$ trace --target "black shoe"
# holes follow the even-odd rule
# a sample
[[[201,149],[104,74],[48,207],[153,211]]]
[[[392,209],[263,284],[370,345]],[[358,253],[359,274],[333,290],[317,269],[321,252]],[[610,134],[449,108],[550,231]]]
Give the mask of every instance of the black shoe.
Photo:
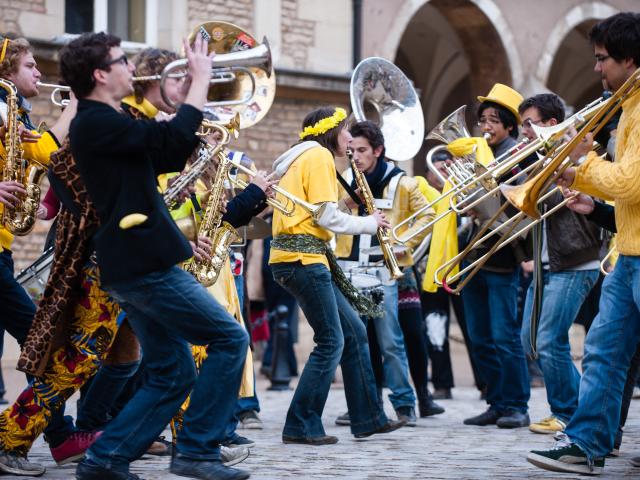
[[[146,454],[150,455],[159,456],[172,456],[173,448],[172,442],[166,440],[164,436],[159,436],[151,445],[147,450]]]
[[[496,411],[489,408],[488,410],[479,415],[465,419],[463,423],[466,425],[484,426],[491,425],[496,425],[497,421],[502,415]]]
[[[355,438],[365,438],[375,434],[380,434],[389,433],[402,427],[405,426],[405,422],[401,420],[395,421],[390,420],[387,423],[375,430],[370,432],[355,434]]]
[[[441,388],[443,389],[436,388],[433,393],[432,398],[435,400],[445,400],[452,399],[452,395],[451,390],[450,388]]]
[[[528,414],[520,412],[513,410],[508,410],[498,419],[496,423],[499,428],[515,428],[528,427],[530,423],[530,419]]]
[[[132,473],[128,473],[113,471],[97,465],[87,464],[84,460],[76,467],[76,480],[142,480],[142,478]]]
[[[232,440],[227,441],[222,443],[224,446],[233,448],[240,447],[252,448],[255,447],[255,442],[245,437],[241,436],[237,436]]]
[[[341,426],[350,426],[351,424],[350,417],[348,412],[347,412],[342,415],[338,416],[335,421],[335,424]]]
[[[0,396],[0,405],[7,405],[9,403],[8,400],[5,399],[4,396]]]
[[[635,467],[640,467],[640,456],[636,457],[632,457],[630,460],[630,464]]]
[[[243,470],[225,466],[219,461],[201,461],[189,459],[177,454],[172,460],[170,466],[170,472],[176,475],[189,477],[204,480],[241,480],[249,478],[250,474]]]
[[[411,427],[415,427],[417,424],[417,419],[415,414],[415,410],[413,407],[406,406],[402,407],[399,407],[395,410],[399,421],[404,421],[405,426]]]
[[[422,418],[440,414],[444,413],[445,409],[434,401],[430,400],[426,402],[420,402],[419,407],[419,411],[421,419]]]
[[[338,442],[338,438],[334,436],[330,436],[326,435],[318,437],[294,437],[283,435],[282,438],[283,443],[288,444],[298,444],[313,445],[317,446],[322,445],[336,444]]]

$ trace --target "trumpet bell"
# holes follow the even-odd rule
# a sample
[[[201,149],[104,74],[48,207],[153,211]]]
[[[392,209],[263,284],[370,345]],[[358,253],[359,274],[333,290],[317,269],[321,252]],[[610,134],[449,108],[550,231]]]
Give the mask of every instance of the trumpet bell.
[[[220,72],[218,81],[212,82],[207,98],[213,103],[227,102],[226,105],[207,106],[206,110],[210,111],[223,123],[227,123],[237,112],[240,116],[240,128],[247,128],[257,123],[267,114],[274,100],[276,86],[271,54],[266,37],[261,44],[243,29],[229,22],[213,21],[197,25],[187,38],[191,44],[199,34],[208,39],[208,51],[218,54],[229,54],[230,72]],[[214,65],[224,67],[218,60],[214,58]],[[241,68],[233,68],[240,63],[244,66]]]
[[[414,88],[409,80],[399,68],[392,63],[382,58],[372,57],[362,61],[356,66],[351,79],[350,97],[354,116],[357,121],[371,120],[379,126],[385,138],[386,156],[392,160],[401,161],[412,159],[418,152],[422,145],[424,134],[424,119],[421,105]]]

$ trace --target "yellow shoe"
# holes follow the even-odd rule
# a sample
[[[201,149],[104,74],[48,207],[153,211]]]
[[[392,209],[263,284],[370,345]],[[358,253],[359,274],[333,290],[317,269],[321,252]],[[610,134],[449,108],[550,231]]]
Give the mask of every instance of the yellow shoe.
[[[532,423],[529,427],[530,431],[541,434],[553,434],[564,431],[566,424],[560,420],[553,416],[551,416],[541,420],[540,422],[536,423]]]

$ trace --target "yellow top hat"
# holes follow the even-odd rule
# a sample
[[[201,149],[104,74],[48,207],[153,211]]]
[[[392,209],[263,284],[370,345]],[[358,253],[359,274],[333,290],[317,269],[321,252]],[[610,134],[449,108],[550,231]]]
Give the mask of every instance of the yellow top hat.
[[[519,105],[523,102],[524,98],[515,90],[501,83],[496,83],[492,88],[487,96],[478,96],[477,99],[481,102],[489,101],[500,105],[504,107],[514,114],[518,123],[520,123],[520,116],[518,110]]]

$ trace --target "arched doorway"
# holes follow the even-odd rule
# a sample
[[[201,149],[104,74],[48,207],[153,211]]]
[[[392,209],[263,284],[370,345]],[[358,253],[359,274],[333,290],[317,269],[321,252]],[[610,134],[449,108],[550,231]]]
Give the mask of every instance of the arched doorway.
[[[602,87],[600,77],[593,69],[594,65],[593,49],[589,43],[588,33],[592,27],[598,20],[590,19],[582,22],[569,31],[561,42],[554,56],[546,86],[553,92],[560,96],[571,110],[577,110],[589,102],[599,97],[602,93]]]
[[[494,24],[479,6],[480,1],[462,0],[432,0],[419,7],[408,22],[400,38],[394,61],[414,83],[420,97],[424,112],[426,133],[447,115],[463,104],[469,105],[467,121],[471,129],[474,119],[473,106],[477,104],[476,96],[486,94],[494,83],[499,82],[511,85],[513,79],[508,55],[501,37]],[[424,171],[424,155],[429,145],[425,145],[415,159],[414,171],[418,173]]]

